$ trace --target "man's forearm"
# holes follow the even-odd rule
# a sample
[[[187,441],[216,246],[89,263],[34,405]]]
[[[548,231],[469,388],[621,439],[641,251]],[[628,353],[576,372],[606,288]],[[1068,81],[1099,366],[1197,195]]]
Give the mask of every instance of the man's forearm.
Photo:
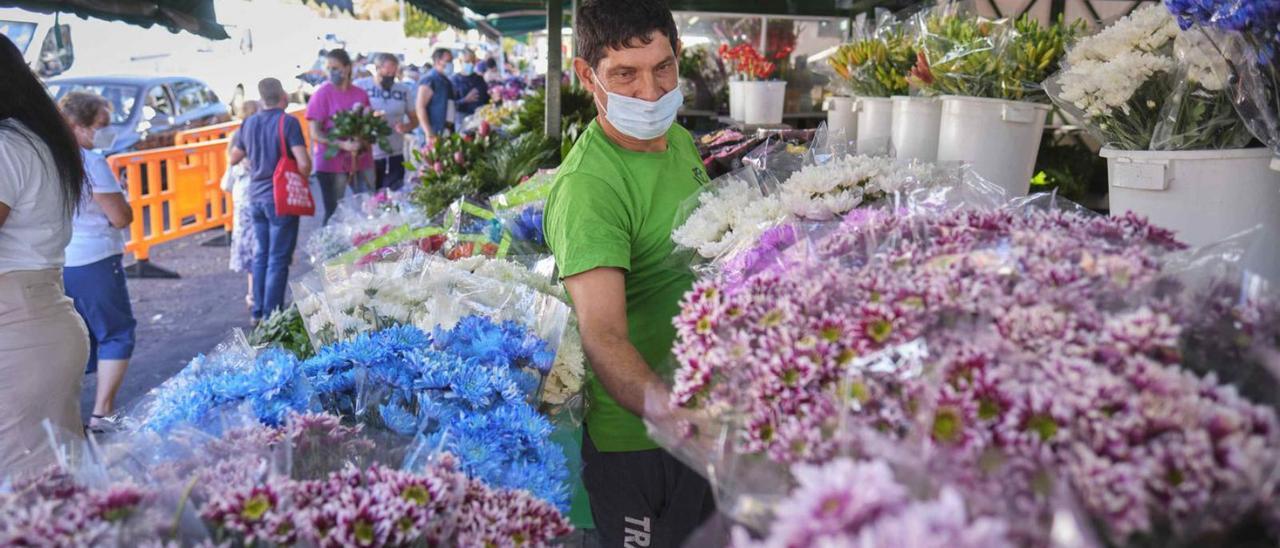
[[[620,405],[633,414],[643,417],[645,413],[647,395],[654,390],[666,391],[666,385],[653,371],[636,349],[626,337],[608,336],[589,337],[584,335],[583,343],[585,352],[593,370],[609,395]]]

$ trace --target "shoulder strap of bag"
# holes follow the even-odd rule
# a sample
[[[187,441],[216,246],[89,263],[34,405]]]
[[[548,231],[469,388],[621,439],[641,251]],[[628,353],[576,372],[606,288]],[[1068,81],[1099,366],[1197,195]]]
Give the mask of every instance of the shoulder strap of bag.
[[[278,130],[280,142],[280,147],[281,157],[292,157],[286,143],[284,131],[285,121],[289,114],[282,114],[279,121]]]

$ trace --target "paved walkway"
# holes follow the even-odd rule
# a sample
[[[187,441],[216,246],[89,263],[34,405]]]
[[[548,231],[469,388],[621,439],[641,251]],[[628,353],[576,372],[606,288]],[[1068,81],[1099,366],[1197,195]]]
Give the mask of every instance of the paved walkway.
[[[209,351],[237,328],[249,331],[249,310],[245,303],[247,279],[245,274],[233,272],[228,268],[229,247],[205,247],[202,243],[218,235],[219,231],[192,235],[151,250],[151,260],[155,265],[180,273],[180,279],[129,279],[128,284],[135,315],[138,322],[136,347],[130,367],[116,400],[118,411],[124,411],[150,390],[181,370],[195,355]],[[303,220],[291,275],[294,280],[312,270],[302,249],[308,235],[320,223],[315,216]],[[92,410],[96,385],[96,374],[86,375],[82,397],[82,415],[87,419]]]

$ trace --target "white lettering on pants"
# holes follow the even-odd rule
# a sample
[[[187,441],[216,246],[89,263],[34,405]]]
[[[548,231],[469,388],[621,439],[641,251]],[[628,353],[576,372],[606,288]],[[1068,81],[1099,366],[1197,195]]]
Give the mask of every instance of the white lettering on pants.
[[[651,541],[650,526],[650,519],[647,517],[642,519],[638,519],[629,517],[623,517],[628,525],[635,525],[643,529],[634,529],[628,526],[624,529],[625,537],[624,544],[625,548],[645,548],[649,546]]]

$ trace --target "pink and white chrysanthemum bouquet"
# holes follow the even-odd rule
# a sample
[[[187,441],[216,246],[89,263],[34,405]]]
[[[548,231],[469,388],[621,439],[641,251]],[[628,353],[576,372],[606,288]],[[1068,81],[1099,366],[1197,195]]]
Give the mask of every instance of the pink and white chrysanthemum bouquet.
[[[292,416],[286,425],[276,428],[258,425],[226,431],[223,435],[189,447],[180,442],[131,454],[122,461],[145,461],[148,453],[171,457],[152,464],[136,482],[119,482],[100,488],[87,485],[65,470],[53,469],[0,495],[0,546],[84,546],[187,545],[204,541],[230,546],[544,546],[572,531],[566,519],[550,504],[523,490],[496,489],[465,475],[452,455],[444,454],[410,472],[386,467],[387,449],[363,433],[361,427],[344,426],[335,415],[307,414]],[[108,470],[107,476],[119,474],[120,468]],[[182,440],[182,432],[170,437]]]
[[[913,454],[934,456],[929,466],[959,488],[976,514],[1011,516],[1020,543],[1038,544],[1046,540],[1056,481],[1065,483],[1111,540],[1123,543],[1147,534],[1184,538],[1227,531],[1244,519],[1280,521],[1280,423],[1276,420],[1274,377],[1247,377],[1247,371],[1263,370],[1257,350],[1275,350],[1280,334],[1274,303],[1242,298],[1239,285],[1193,286],[1162,270],[1163,261],[1181,247],[1167,232],[1133,216],[1093,217],[1057,211],[1007,208],[988,212],[962,211],[913,215],[860,211],[798,253],[784,253],[746,280],[703,279],[684,299],[677,323],[675,384],[671,404],[712,417],[734,434],[730,453],[783,463],[822,463],[841,455],[858,455],[860,434],[871,433],[911,446]]]

